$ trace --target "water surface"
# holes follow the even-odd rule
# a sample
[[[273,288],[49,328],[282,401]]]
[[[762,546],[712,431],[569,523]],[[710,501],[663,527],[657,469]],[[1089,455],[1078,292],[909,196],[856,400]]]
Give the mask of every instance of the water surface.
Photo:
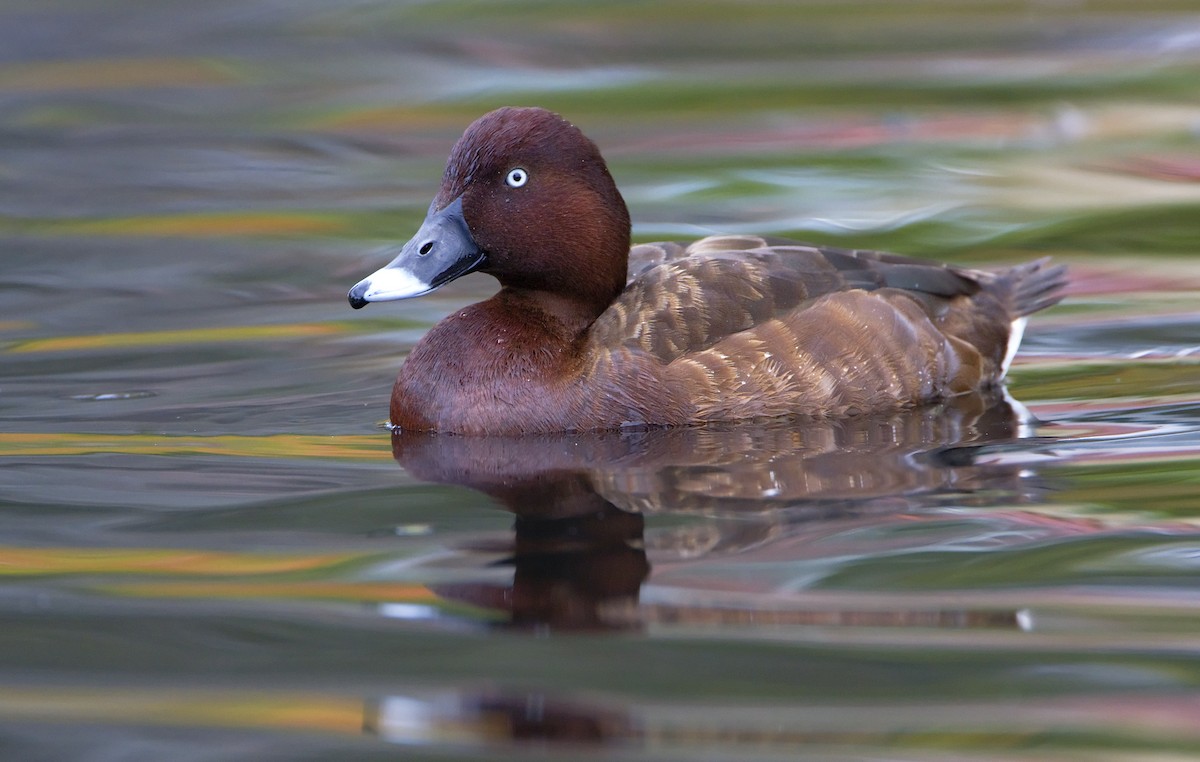
[[[445,758],[556,756],[594,748],[613,758],[1141,759],[1200,755],[1200,258],[1200,14],[1188,3],[1027,4],[517,3],[83,3],[65,0],[0,9],[0,755],[7,759],[384,759],[413,753]],[[1036,420],[998,400],[969,400],[902,415],[816,425],[784,421],[693,430],[485,441],[389,435],[382,428],[391,381],[406,351],[440,317],[495,287],[475,275],[423,299],[349,311],[344,292],[417,228],[454,138],[479,113],[508,102],[558,108],[599,142],[630,205],[638,241],[751,231],[998,266],[1048,254],[1072,267],[1069,300],[1032,321],[1009,388]]]

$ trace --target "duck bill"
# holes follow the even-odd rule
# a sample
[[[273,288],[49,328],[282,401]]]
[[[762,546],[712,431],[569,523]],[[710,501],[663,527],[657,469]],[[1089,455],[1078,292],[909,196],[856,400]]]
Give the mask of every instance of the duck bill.
[[[370,302],[396,300],[419,296],[430,292],[450,281],[483,267],[486,256],[472,236],[463,215],[461,197],[439,211],[431,210],[417,233],[401,249],[398,255],[387,265],[356,284],[348,294],[349,304],[357,310]]]

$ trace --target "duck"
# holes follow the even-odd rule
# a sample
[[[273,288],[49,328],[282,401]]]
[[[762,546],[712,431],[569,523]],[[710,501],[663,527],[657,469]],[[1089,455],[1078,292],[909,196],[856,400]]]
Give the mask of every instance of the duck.
[[[1029,316],[1062,300],[1066,269],[1044,258],[999,271],[976,270],[888,253],[810,245],[785,239],[748,235],[713,235],[688,244],[667,242],[632,245],[630,213],[599,149],[579,128],[555,112],[535,107],[502,107],[473,121],[454,145],[423,224],[390,263],[356,283],[347,294],[351,306],[422,296],[472,272],[486,273],[500,282],[497,294],[455,311],[427,331],[400,366],[390,399],[389,424],[393,430],[479,436],[610,430],[634,427],[686,426],[782,417],[833,418],[897,410],[1000,387],[1016,352]]]

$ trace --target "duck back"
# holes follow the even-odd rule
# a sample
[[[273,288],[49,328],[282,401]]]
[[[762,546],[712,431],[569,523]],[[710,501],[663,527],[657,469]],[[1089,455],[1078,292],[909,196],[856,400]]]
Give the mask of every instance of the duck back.
[[[792,415],[845,415],[917,404],[999,384],[1020,338],[1012,329],[1027,315],[1059,301],[1066,269],[1034,262],[995,274],[877,252],[827,248],[750,236],[716,236],[685,247],[677,244],[643,244],[631,251],[629,287],[593,325],[586,354],[594,360],[588,371],[602,388],[619,385],[622,375],[642,375],[648,359],[660,368],[660,382],[671,389],[686,390],[686,401],[674,416],[688,423]]]

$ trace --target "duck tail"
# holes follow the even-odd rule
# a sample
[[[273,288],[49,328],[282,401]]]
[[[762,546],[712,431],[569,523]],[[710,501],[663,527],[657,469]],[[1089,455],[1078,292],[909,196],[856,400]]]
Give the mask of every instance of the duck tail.
[[[1067,282],[1067,269],[1065,265],[1048,266],[1051,258],[1045,257],[1040,259],[1014,267],[1000,274],[1000,279],[1009,285],[1011,297],[1011,312],[1014,316],[1000,370],[1001,378],[1006,375],[1021,343],[1029,315],[1058,303],[1064,297],[1063,290]]]
[[[1063,290],[1067,283],[1067,269],[1065,265],[1049,266],[1050,258],[1046,257],[1011,268],[1002,274],[1002,278],[1010,283],[1013,314],[1018,317],[1024,317],[1054,305],[1061,301],[1064,296]]]

